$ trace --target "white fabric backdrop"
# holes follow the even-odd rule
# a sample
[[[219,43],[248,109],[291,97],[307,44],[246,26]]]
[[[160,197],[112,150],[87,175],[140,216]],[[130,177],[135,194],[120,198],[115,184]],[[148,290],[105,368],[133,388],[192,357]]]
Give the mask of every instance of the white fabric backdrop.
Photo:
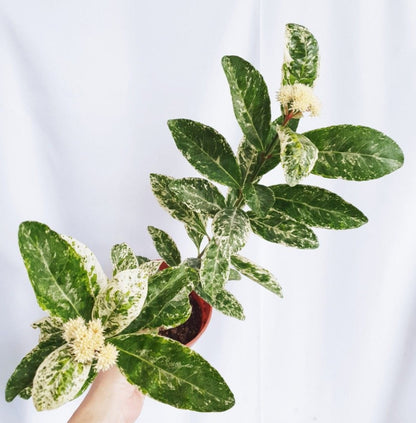
[[[284,287],[285,297],[282,301],[245,279],[231,286],[246,309],[246,322],[239,322],[215,312],[211,326],[195,348],[223,374],[236,396],[236,406],[226,413],[205,415],[178,410],[147,399],[140,422],[235,422],[410,423],[416,420],[416,361],[415,176],[416,150],[411,129],[415,94],[416,3],[411,0],[288,1],[275,0],[145,1],[0,1],[0,218],[1,325],[1,392],[18,361],[36,344],[37,334],[29,325],[43,315],[37,306],[17,246],[17,227],[22,220],[38,220],[89,245],[109,270],[109,250],[114,243],[126,241],[141,255],[156,256],[145,226],[154,225],[167,230],[181,246],[185,256],[194,254],[181,224],[168,217],[152,196],[147,176],[152,171],[180,177],[196,174],[175,147],[165,123],[169,118],[186,117],[214,126],[236,147],[240,136],[219,59],[226,54],[239,54],[260,68],[273,94],[279,87],[284,25],[290,21],[306,25],[316,36],[321,46],[321,69],[316,91],[324,106],[321,117],[302,121],[303,130],[340,123],[364,124],[385,132],[400,144],[407,158],[403,169],[379,181],[357,183],[310,178],[309,183],[332,189],[364,211],[371,221],[360,229],[342,232],[318,231],[321,247],[311,252],[277,246],[253,237],[244,253],[274,271]],[[32,403],[18,399],[10,404],[1,401],[1,422],[65,422],[80,401],[51,412],[36,413]],[[282,181],[280,172],[273,172],[267,182]]]

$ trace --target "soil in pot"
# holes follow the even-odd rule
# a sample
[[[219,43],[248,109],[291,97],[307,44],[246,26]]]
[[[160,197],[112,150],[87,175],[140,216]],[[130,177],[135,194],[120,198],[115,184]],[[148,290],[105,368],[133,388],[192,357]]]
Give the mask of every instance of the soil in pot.
[[[176,340],[185,345],[192,346],[205,330],[209,322],[212,312],[212,307],[194,292],[190,293],[189,297],[192,308],[191,316],[186,322],[179,326],[174,328],[159,331],[160,335]]]

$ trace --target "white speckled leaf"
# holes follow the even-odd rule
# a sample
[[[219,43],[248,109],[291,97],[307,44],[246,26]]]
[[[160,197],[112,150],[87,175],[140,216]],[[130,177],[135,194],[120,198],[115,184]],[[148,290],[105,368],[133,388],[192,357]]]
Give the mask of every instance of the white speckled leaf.
[[[95,298],[101,290],[104,289],[107,283],[107,277],[104,272],[98,260],[94,254],[89,248],[79,241],[69,236],[65,235],[61,235],[62,238],[71,245],[74,250],[78,253],[82,260],[85,268],[88,274],[89,280],[89,291]]]
[[[178,199],[174,193],[169,187],[174,180],[174,178],[168,176],[157,174],[151,174],[150,178],[152,190],[160,205],[171,214],[171,216],[183,222],[190,237],[198,249],[202,240],[206,234],[206,217],[193,211]]]
[[[210,296],[208,293],[203,290],[202,286],[196,288],[197,294],[213,307],[224,314],[228,316],[236,318],[240,320],[244,320],[245,318],[244,311],[242,306],[234,296],[228,291],[224,289],[221,289],[216,292],[215,298]]]
[[[225,201],[223,196],[219,191],[217,187],[207,180],[199,178],[195,178],[184,178],[173,181],[170,185],[170,188],[185,205],[194,211],[212,216],[221,209],[225,207]]]
[[[42,341],[23,358],[9,379],[6,386],[6,401],[12,401],[15,397],[23,392],[23,396],[26,398],[31,395],[31,389],[34,377],[38,368],[48,355],[50,354],[62,345],[64,341],[60,335],[54,334],[47,338],[46,340]]]
[[[176,244],[173,240],[167,233],[162,230],[152,226],[148,226],[148,231],[152,239],[156,249],[161,258],[170,266],[175,266],[179,265],[181,261],[181,257],[180,253]]]
[[[223,136],[214,129],[210,127],[194,121],[185,119],[168,120],[168,125],[177,146],[187,160],[203,175],[216,182],[232,187],[239,187],[241,183],[241,174],[235,157],[231,148]]]
[[[242,172],[244,185],[248,182],[256,183],[260,180],[261,176],[265,174],[277,166],[280,162],[280,149],[279,142],[266,156],[264,152],[257,151],[255,147],[247,141],[245,136],[240,143],[238,148],[237,157]],[[273,142],[276,135],[275,127],[277,123],[273,122],[269,137]]]
[[[214,237],[207,246],[202,257],[200,273],[200,277],[202,288],[210,297],[215,298],[218,292],[222,290],[229,278],[230,264],[230,251],[228,247],[224,252]]]
[[[232,268],[230,268],[229,280],[241,280],[241,274],[236,270]]]
[[[295,24],[287,24],[285,35],[286,40],[285,47],[284,62],[282,68],[282,85],[292,85],[296,83],[301,83],[309,86],[313,86],[313,84],[318,75],[319,59],[319,53],[318,44],[316,40],[309,30],[303,26]]]
[[[139,265],[138,260],[133,251],[126,243],[120,243],[122,244],[117,244],[112,247],[111,254],[111,259],[113,266],[113,276],[122,271],[132,269],[136,269]]]
[[[46,358],[39,367],[34,378],[33,383],[32,395],[34,404],[38,411],[54,409],[74,399],[89,375],[91,364],[86,365],[74,362],[69,345],[65,344],[50,354]]]
[[[318,150],[314,144],[309,139],[303,135],[297,134],[287,127],[282,127],[278,130],[281,148],[281,161],[285,176],[286,181],[288,185],[293,186],[297,184],[302,179],[310,174],[318,157]]]
[[[304,134],[315,144],[319,151],[319,155],[312,173],[328,178],[337,178],[360,181],[375,179],[391,173],[401,167],[404,161],[403,153],[399,146],[390,138],[378,131],[364,126],[340,125],[310,131]]]
[[[150,260],[141,264],[140,264],[139,268],[141,277],[144,278],[148,278],[158,272],[161,265],[162,265],[163,261],[159,259],[155,260]]]
[[[225,56],[222,60],[222,65],[229,84],[233,105],[234,113],[244,135],[251,144],[259,151],[263,150],[266,146],[268,136],[270,128],[271,113],[270,108],[270,99],[268,93],[267,87],[261,74],[248,62],[237,56]]]
[[[274,198],[273,191],[269,188],[263,185],[257,184],[249,184],[244,187],[243,193],[247,204],[255,214],[261,216],[265,216],[274,203]]]
[[[52,336],[62,333],[63,320],[59,318],[55,317],[46,317],[32,324],[32,327],[35,329],[39,328],[40,330],[39,343],[47,340]]]
[[[265,288],[278,295],[282,298],[281,287],[271,272],[264,268],[254,263],[248,259],[239,255],[235,255],[230,258],[232,263],[242,274],[261,285]]]
[[[303,249],[308,248],[317,248],[319,244],[316,236],[312,230],[307,226],[299,222],[282,212],[272,208],[267,216],[263,218],[256,217],[255,215],[250,213],[250,221],[253,232],[265,239],[271,242],[277,243],[281,243],[286,245]]]
[[[352,205],[344,200],[336,194],[319,187],[304,185],[297,185],[293,187],[282,184],[269,187],[273,190],[275,197],[275,208],[281,210],[286,214],[298,221],[310,226],[332,229],[346,229],[359,227],[368,221],[364,214]]]
[[[123,271],[114,276],[104,291],[100,293],[96,300],[93,311],[93,318],[101,318],[105,332],[107,336],[114,335],[121,332],[125,328],[139,315],[145,301],[147,293],[147,282],[149,275],[143,272],[138,268]]]
[[[236,208],[228,208],[222,210],[216,214],[212,222],[212,230],[217,243],[225,255],[235,253],[242,249],[246,243],[250,230],[250,223],[246,214],[243,210]]]
[[[159,401],[166,403],[178,408],[204,412],[213,411],[225,411],[234,405],[234,396],[218,372],[197,353],[175,341],[155,335],[128,335],[111,339],[110,342],[116,346],[119,352],[118,365],[129,382],[137,386],[144,393]]]
[[[134,333],[141,329],[145,328],[149,329],[161,327],[173,327],[182,323],[183,316],[189,314],[190,307],[189,302],[181,301],[177,302],[177,295],[184,290],[187,292],[186,297],[192,290],[194,285],[198,279],[198,274],[196,270],[183,266],[171,267],[157,273],[150,278],[148,284],[148,292],[146,301],[140,314],[122,333]],[[172,301],[176,301],[178,308],[175,312],[170,305]]]
[[[90,292],[90,279],[82,257],[57,233],[53,231],[47,226],[38,222],[22,222],[19,227],[19,245],[22,256],[39,305],[42,309],[47,310],[53,316],[60,317],[64,320],[81,316],[86,319],[90,318],[93,305],[93,297]]]

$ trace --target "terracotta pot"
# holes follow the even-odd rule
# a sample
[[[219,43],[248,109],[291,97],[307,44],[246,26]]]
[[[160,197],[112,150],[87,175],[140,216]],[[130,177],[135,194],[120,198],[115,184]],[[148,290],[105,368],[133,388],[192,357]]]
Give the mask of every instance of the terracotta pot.
[[[194,291],[192,291],[189,296],[190,301],[192,308],[192,312],[190,318],[184,323],[178,327],[159,331],[159,334],[176,340],[190,347],[198,340],[207,327],[211,318],[213,308]],[[166,269],[169,266],[163,261],[158,270]]]

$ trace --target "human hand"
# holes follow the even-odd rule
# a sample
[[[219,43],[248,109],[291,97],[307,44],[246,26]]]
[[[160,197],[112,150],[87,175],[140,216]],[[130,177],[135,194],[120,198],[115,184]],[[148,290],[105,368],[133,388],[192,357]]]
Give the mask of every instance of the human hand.
[[[68,423],[134,423],[140,414],[143,404],[144,396],[137,388],[130,384],[120,372],[116,366],[104,372],[99,373],[91,387],[86,397],[70,419]]]

